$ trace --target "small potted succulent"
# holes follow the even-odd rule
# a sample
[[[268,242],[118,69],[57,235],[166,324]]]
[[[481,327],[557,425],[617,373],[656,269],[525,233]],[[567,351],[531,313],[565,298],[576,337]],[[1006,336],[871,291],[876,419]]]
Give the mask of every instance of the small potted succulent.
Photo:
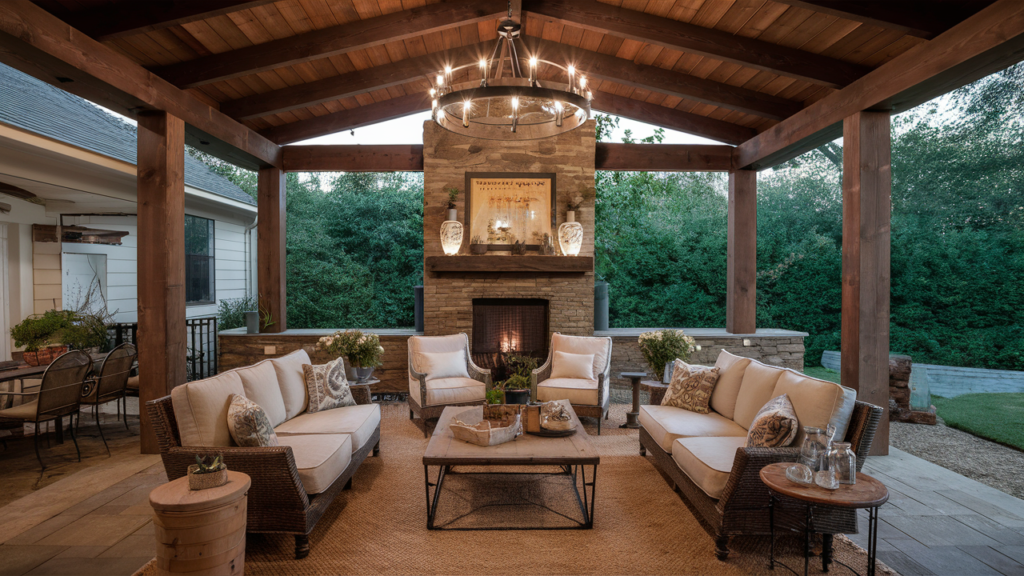
[[[227,483],[228,479],[228,471],[226,466],[222,460],[222,456],[218,455],[214,457],[208,462],[209,457],[196,455],[196,464],[193,464],[188,467],[188,476],[189,488],[192,490],[200,490],[219,487]]]
[[[457,187],[447,188],[446,193],[448,194],[447,213],[448,215],[447,220],[452,221],[457,220],[457,206],[456,204],[460,191]]]

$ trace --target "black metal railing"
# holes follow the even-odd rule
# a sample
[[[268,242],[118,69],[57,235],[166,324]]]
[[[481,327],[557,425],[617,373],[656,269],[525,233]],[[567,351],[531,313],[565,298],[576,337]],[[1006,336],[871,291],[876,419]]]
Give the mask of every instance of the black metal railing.
[[[186,361],[187,382],[207,378],[217,374],[218,364],[217,316],[212,316],[186,319]],[[138,323],[117,323],[108,326],[108,350],[127,342],[138,345]]]

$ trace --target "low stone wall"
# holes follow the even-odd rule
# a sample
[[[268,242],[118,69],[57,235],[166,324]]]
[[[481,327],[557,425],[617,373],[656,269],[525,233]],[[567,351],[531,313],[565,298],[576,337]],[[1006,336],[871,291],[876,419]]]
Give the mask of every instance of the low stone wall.
[[[914,362],[913,368],[921,367],[926,368],[930,394],[950,398],[965,394],[978,393],[1024,393],[1024,372],[1020,371],[999,370],[923,364]],[[840,370],[840,351],[824,351],[821,360],[823,366],[836,371]]]

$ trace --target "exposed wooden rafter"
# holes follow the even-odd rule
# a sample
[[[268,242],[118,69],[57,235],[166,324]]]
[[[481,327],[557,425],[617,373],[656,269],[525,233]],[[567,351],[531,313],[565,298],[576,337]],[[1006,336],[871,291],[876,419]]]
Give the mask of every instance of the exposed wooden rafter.
[[[705,56],[781,75],[835,88],[845,86],[866,73],[870,69],[831,58],[755,39],[746,38],[721,31],[593,1],[577,2],[570,0],[524,0],[523,10],[543,20],[553,20],[590,30],[663,47]]]
[[[748,140],[758,133],[753,129],[720,120],[710,118],[639,100],[603,92],[595,92],[592,104],[593,109],[667,128],[696,135],[730,144],[737,144]]]
[[[991,0],[973,0],[969,2],[938,2],[934,0],[907,0],[882,2],[874,1],[840,0],[773,0],[773,1],[887,29],[897,30],[913,36],[929,39],[941,33],[990,4]]]
[[[732,166],[732,154],[735,147],[722,145],[597,143],[596,152],[596,170],[621,171],[690,172],[729,171]]]
[[[276,0],[151,0],[146,2],[136,2],[128,9],[117,10],[113,15],[108,6],[104,6],[66,14],[54,13],[73,27],[98,40],[103,41],[166,28],[252,8],[271,3]]]
[[[430,109],[430,102],[427,94],[412,94],[354,108],[269,128],[259,133],[277,144],[288,144],[342,131],[354,129],[397,118]]]
[[[374,145],[370,146],[358,145],[310,145],[306,146],[283,146],[284,169],[290,172],[321,171],[370,172],[409,171],[423,172],[423,145]]]
[[[255,73],[279,67],[350,52],[496,18],[506,14],[507,3],[499,0],[455,0],[451,2],[432,4],[394,13],[304,33],[248,47],[203,57],[154,69],[155,73],[179,87],[192,87]]]

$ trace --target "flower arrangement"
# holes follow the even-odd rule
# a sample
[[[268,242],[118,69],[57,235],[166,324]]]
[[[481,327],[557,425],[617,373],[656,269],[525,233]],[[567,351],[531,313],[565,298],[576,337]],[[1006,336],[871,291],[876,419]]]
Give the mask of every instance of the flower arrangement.
[[[691,352],[697,347],[694,339],[686,334],[681,330],[664,329],[656,331],[641,333],[638,340],[639,347],[648,365],[656,377],[660,378],[664,372],[666,364],[678,358],[685,362],[689,361]]]
[[[379,336],[371,333],[365,334],[358,330],[348,330],[344,331],[338,331],[329,336],[320,337],[316,348],[336,357],[346,356],[353,367],[373,368],[381,365],[384,350],[380,343]]]

